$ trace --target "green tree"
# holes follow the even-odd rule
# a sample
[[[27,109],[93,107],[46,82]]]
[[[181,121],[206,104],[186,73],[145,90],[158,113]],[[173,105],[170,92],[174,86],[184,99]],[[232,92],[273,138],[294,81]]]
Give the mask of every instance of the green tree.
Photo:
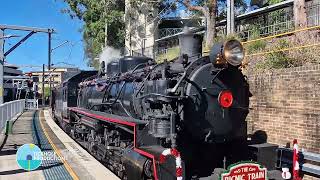
[[[73,18],[78,18],[84,20],[83,37],[85,45],[85,54],[88,60],[88,64],[92,66],[97,66],[98,64],[95,59],[106,44],[115,48],[119,48],[124,47],[125,31],[124,13],[125,9],[125,0],[62,0],[69,4],[70,9],[64,9],[63,12],[69,14]],[[218,17],[225,17],[225,11],[226,5],[225,0],[177,0],[182,4],[189,10],[196,14],[197,13],[207,19],[206,28],[207,30],[205,38],[205,42],[207,47],[211,46],[216,35],[216,21]],[[158,6],[158,11],[162,13],[162,9],[170,7],[172,12],[178,9],[174,4],[176,0],[161,0]],[[237,11],[243,11],[246,9],[246,5],[243,0],[235,0]],[[143,2],[149,2],[142,0],[130,0],[130,3],[140,4]],[[107,36],[105,36],[105,30],[107,26]],[[159,16],[167,16],[165,14]],[[107,37],[107,42],[105,38],[105,37]]]
[[[84,26],[82,30],[83,34],[83,38],[85,46],[85,55],[88,61],[89,65],[97,68],[98,64],[96,59],[95,59],[106,45],[111,46],[115,48],[120,48],[124,47],[124,38],[125,32],[124,27],[125,27],[123,18],[125,9],[125,0],[63,0],[69,5],[69,9],[63,9],[62,12],[69,14],[71,18],[78,18],[84,21]],[[105,36],[106,29],[107,27],[107,36]]]
[[[211,47],[217,34],[216,31],[216,21],[218,20],[226,17],[226,0],[179,0],[179,2],[183,4],[189,11],[193,11],[200,12],[200,14],[204,16],[206,20],[206,32],[205,39],[204,37],[206,47]],[[245,11],[247,7],[245,1],[243,0],[235,0],[235,5],[237,10],[243,12]]]

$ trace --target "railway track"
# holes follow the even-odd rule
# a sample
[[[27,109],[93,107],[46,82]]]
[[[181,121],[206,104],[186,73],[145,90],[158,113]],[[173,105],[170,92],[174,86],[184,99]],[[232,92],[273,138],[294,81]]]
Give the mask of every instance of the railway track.
[[[72,137],[72,135],[71,135],[65,131],[55,116],[51,113],[50,114],[52,118],[55,122],[61,129],[62,130],[71,138],[79,145],[84,149],[98,161],[105,167],[112,172],[113,172],[114,175],[121,179],[127,179],[125,178],[117,173],[117,172],[114,171],[114,169],[110,168],[107,163],[108,162],[106,162],[102,160],[101,159],[97,154],[91,152],[89,148],[89,146],[87,142],[81,141],[81,139]]]

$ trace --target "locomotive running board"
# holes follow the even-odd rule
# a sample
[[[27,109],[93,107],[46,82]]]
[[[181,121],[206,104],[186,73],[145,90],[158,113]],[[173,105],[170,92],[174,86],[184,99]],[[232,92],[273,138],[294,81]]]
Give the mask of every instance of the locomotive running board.
[[[153,167],[154,178],[155,180],[159,180],[158,175],[158,171],[156,163],[156,157],[159,158],[156,155],[141,149],[140,147],[138,148],[136,144],[136,125],[139,124],[145,124],[145,121],[133,119],[134,118],[123,117],[115,115],[113,115],[97,111],[92,111],[85,109],[73,107],[69,107],[68,110],[93,118],[97,119],[111,123],[126,125],[132,127],[133,127],[134,133],[134,146],[133,150],[142,155],[151,159],[152,159]]]

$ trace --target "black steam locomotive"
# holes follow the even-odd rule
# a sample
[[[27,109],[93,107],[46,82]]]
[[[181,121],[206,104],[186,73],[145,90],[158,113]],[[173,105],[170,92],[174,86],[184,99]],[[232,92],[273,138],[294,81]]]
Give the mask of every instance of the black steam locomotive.
[[[173,62],[155,63],[152,59],[144,57],[124,57],[109,63],[103,63],[99,72],[81,72],[63,83],[61,87],[53,92],[54,103],[52,107],[57,120],[66,132],[84,146],[97,158],[122,179],[195,179],[211,175],[215,168],[224,167],[247,158],[247,129],[245,119],[248,113],[249,99],[249,87],[246,79],[239,68],[244,57],[244,52],[241,43],[236,40],[231,40],[217,44],[211,50],[210,56],[200,57],[193,52],[200,47],[195,43],[182,48],[182,56]],[[191,39],[196,37],[190,35]]]

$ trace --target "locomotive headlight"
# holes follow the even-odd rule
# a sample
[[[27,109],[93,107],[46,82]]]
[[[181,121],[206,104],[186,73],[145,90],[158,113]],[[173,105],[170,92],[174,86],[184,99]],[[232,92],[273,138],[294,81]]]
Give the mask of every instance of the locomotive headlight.
[[[226,42],[225,41],[222,53],[224,59],[230,64],[234,66],[237,66],[241,64],[244,57],[244,51],[243,47],[239,41],[235,40],[230,40]]]
[[[210,59],[213,64],[225,64],[227,63],[233,66],[237,66],[241,64],[244,57],[244,50],[242,45],[239,41],[235,40],[229,40],[223,43],[218,43],[213,46],[210,53]]]

